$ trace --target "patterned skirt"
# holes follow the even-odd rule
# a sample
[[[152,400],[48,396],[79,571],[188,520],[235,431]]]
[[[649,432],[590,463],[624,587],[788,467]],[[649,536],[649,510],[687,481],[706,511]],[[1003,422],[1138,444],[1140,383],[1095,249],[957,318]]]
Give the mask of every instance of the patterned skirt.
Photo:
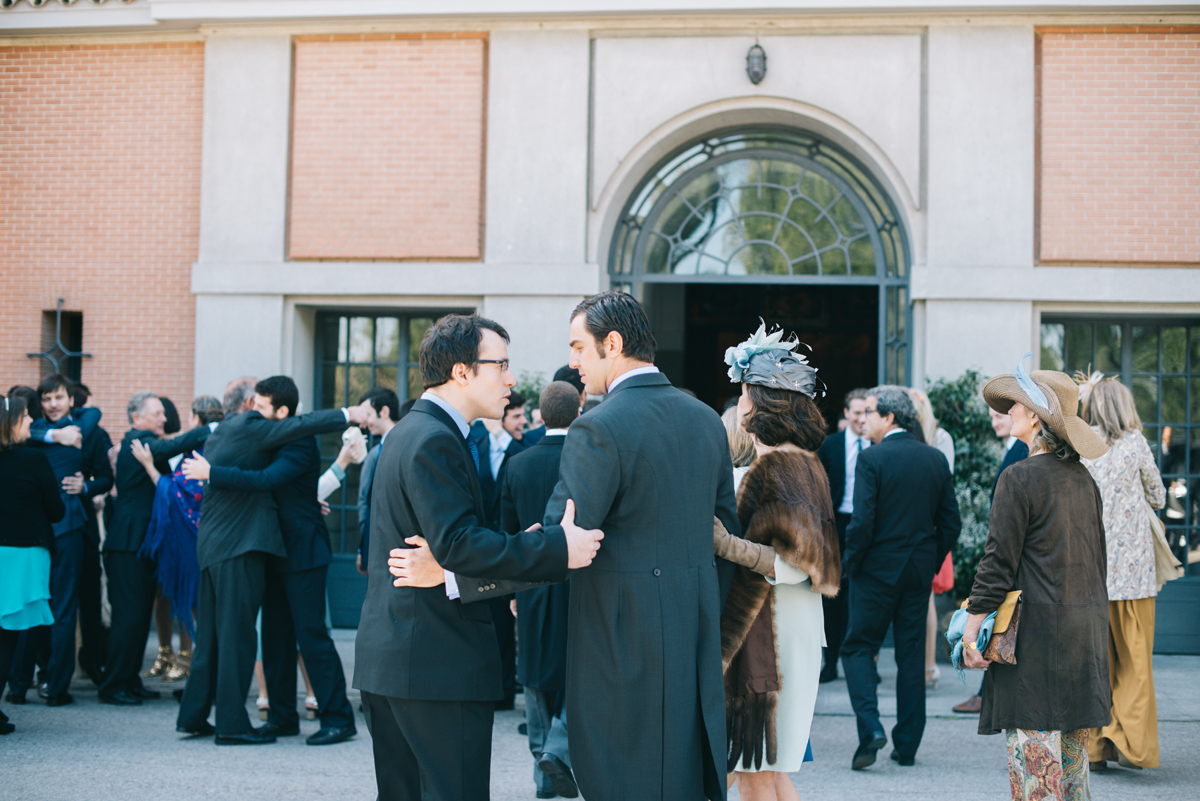
[[[1090,801],[1088,747],[1089,729],[1079,729],[1068,731],[1039,731],[1020,729],[1008,729],[1007,742],[1012,801]]]

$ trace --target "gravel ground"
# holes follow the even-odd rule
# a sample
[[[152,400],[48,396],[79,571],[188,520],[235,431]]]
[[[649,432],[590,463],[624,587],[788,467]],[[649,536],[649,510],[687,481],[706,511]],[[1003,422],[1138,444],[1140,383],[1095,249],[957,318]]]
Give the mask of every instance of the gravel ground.
[[[77,679],[72,689],[75,705],[49,709],[30,695],[30,703],[22,707],[3,705],[19,730],[0,739],[0,797],[6,801],[54,801],[84,797],[98,801],[135,801],[175,797],[240,801],[335,798],[344,801],[375,798],[370,737],[359,714],[359,735],[350,742],[322,748],[307,747],[302,738],[286,738],[268,747],[216,748],[210,740],[184,740],[173,731],[176,704],[169,695],[140,707],[120,708],[100,705],[90,681]],[[802,798],[851,799],[862,797],[958,801],[965,796],[1000,801],[1009,797],[1003,738],[977,736],[974,716],[953,715],[949,708],[971,692],[945,667],[941,687],[928,695],[928,725],[915,768],[902,768],[887,759],[890,746],[880,752],[882,759],[867,771],[850,772],[849,763],[856,744],[855,725],[843,680],[822,686],[812,732],[815,761],[793,776]],[[1200,657],[1157,657],[1155,661],[1163,767],[1145,771],[1114,769],[1092,778],[1095,801],[1194,801],[1200,793]],[[520,695],[515,711],[497,713],[493,739],[492,797],[493,801],[533,800],[532,760],[517,727],[524,717]],[[894,666],[886,649],[881,657],[881,709],[888,729],[894,719]],[[353,630],[336,630],[335,637],[349,675],[353,661]],[[302,721],[302,736],[317,730],[317,721]],[[154,644],[147,643],[147,665],[153,660]],[[253,715],[253,689],[247,704]]]

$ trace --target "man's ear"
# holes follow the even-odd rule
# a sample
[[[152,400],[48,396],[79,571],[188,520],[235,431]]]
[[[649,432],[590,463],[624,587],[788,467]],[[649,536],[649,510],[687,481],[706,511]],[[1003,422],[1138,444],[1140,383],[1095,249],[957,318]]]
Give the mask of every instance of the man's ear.
[[[603,340],[607,358],[615,358],[623,354],[623,338],[619,332],[615,331],[610,331]]]
[[[286,406],[280,406],[274,409],[274,415],[276,420],[285,420],[290,414],[291,410]]]
[[[456,363],[452,369],[452,379],[456,381],[461,385],[465,385],[469,379],[467,375],[469,367],[463,363]]]

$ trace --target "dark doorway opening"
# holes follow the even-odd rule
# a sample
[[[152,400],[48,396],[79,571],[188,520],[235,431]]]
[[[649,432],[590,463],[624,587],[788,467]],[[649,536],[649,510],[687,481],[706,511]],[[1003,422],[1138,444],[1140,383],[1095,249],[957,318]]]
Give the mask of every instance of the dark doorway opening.
[[[841,398],[852,388],[874,386],[878,381],[878,286],[702,284],[645,284],[645,302],[659,346],[658,364],[676,386],[689,389],[719,412],[728,400],[739,394],[741,388],[729,381],[723,358],[726,349],[746,339],[757,327],[761,317],[771,330],[776,324],[795,334],[813,351],[807,356],[826,386],[826,397],[817,401],[832,429],[841,413]]]

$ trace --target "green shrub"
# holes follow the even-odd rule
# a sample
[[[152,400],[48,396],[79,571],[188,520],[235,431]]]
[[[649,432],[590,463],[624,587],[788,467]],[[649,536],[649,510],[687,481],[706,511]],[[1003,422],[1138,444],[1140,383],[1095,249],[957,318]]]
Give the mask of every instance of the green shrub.
[[[991,492],[1002,455],[1002,446],[991,425],[988,409],[980,394],[984,376],[974,370],[969,370],[954,380],[940,380],[928,386],[927,393],[941,427],[953,437],[955,448],[955,487],[962,523],[962,532],[952,552],[955,578],[954,595],[961,598],[967,596],[986,542],[989,522]]]
[[[522,394],[526,400],[526,415],[531,414],[539,405],[541,391],[547,386],[547,381],[542,372],[529,371],[521,371],[520,377],[514,389]]]

